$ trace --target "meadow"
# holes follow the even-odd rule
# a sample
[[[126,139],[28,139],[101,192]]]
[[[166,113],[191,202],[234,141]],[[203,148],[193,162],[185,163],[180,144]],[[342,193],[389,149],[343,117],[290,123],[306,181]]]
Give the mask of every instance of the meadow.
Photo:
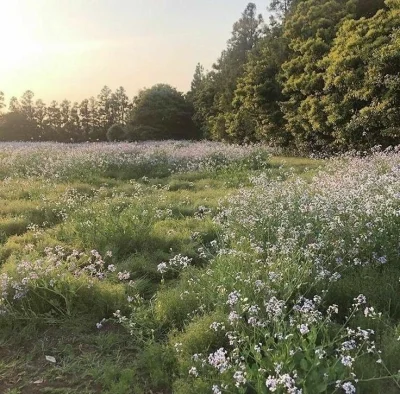
[[[9,394],[26,393],[174,393],[178,394],[267,393],[400,393],[400,264],[400,155],[396,149],[374,150],[366,154],[350,154],[323,160],[274,156],[272,151],[261,145],[241,146],[207,142],[149,142],[108,144],[0,143],[0,392]]]

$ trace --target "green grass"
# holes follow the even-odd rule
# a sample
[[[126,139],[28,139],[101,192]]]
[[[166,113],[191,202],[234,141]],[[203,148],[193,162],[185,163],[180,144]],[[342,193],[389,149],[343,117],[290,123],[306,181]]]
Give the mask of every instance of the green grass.
[[[130,271],[133,282],[122,295],[111,286],[118,286],[118,280],[113,276],[88,291],[78,290],[74,281],[63,278],[61,294],[75,292],[77,296],[67,311],[61,303],[56,310],[31,296],[28,303],[16,309],[13,319],[0,320],[0,393],[120,393],[171,392],[176,368],[175,356],[168,344],[168,332],[174,325],[169,317],[142,311],[142,319],[154,327],[153,334],[144,333],[132,337],[122,326],[105,322],[103,329],[97,330],[96,325],[103,317],[109,318],[116,309],[129,310],[126,297],[137,292],[150,302],[160,287],[161,274],[157,272],[157,265],[179,253],[191,257],[195,266],[203,267],[206,261],[200,257],[197,250],[218,237],[219,229],[212,219],[219,209],[221,202],[241,188],[250,187],[249,176],[257,174],[259,170],[227,169],[211,173],[192,172],[159,177],[157,172],[145,180],[125,181],[126,176],[111,172],[106,176],[88,178],[86,182],[51,179],[45,182],[34,178],[14,177],[0,183],[0,266],[1,272],[13,272],[16,261],[42,259],[44,247],[62,245],[68,251],[75,249],[88,252],[94,248],[104,255],[109,249],[114,253],[110,261],[117,266],[117,271]],[[191,336],[192,347],[196,348],[196,330],[209,322],[209,318],[189,329],[186,337]],[[271,178],[284,172],[289,165],[275,166],[280,160],[275,158],[271,170]],[[166,285],[173,291],[177,274],[170,273],[166,277]],[[304,173],[303,162],[289,164]],[[45,359],[46,355],[54,356],[57,361],[54,365]],[[311,160],[307,165],[316,166]],[[46,292],[43,297],[52,297]]]
[[[308,387],[319,387],[320,392],[334,392],[331,382],[321,382],[325,373],[342,378],[344,371],[335,365],[314,365],[315,349],[327,343],[334,344],[354,298],[363,293],[383,315],[380,320],[368,320],[358,313],[347,326],[372,328],[378,333],[376,341],[383,353],[387,370],[368,354],[355,362],[355,370],[366,382],[359,384],[361,393],[399,392],[394,379],[382,381],[374,378],[400,369],[398,359],[400,328],[400,309],[397,299],[400,272],[393,247],[396,243],[397,221],[378,220],[386,225],[384,233],[377,231],[371,243],[358,240],[365,258],[369,258],[377,244],[388,250],[388,266],[350,267],[339,282],[312,282],[314,264],[301,254],[303,244],[289,256],[277,255],[268,261],[264,248],[279,241],[278,250],[288,240],[293,240],[306,219],[310,226],[304,244],[312,244],[322,238],[324,257],[315,256],[332,265],[333,246],[340,235],[352,241],[353,232],[361,234],[371,218],[362,218],[335,230],[324,228],[324,212],[316,215],[306,209],[299,215],[300,200],[322,196],[324,192],[306,189],[327,162],[297,157],[271,157],[267,167],[232,165],[214,171],[170,173],[156,166],[152,173],[134,174],[132,168],[109,168],[107,172],[84,175],[83,168],[76,177],[45,180],[21,175],[0,181],[0,274],[8,274],[22,283],[28,273],[16,267],[22,262],[29,262],[40,278],[28,277],[27,296],[17,300],[9,299],[12,308],[6,318],[0,318],[0,393],[150,393],[209,393],[211,385],[227,377],[209,369],[196,379],[187,373],[193,366],[193,353],[207,355],[230,345],[224,330],[209,328],[215,323],[229,328],[227,298],[231,292],[239,290],[246,305],[239,311],[241,322],[248,319],[251,305],[261,305],[273,295],[292,305],[300,295],[312,297],[329,288],[323,302],[340,304],[340,312],[332,324],[321,325],[317,334],[307,340],[299,336],[296,324],[287,326],[284,320],[266,328],[241,331],[247,371],[252,384],[243,388],[243,393],[265,393],[265,380],[255,367],[264,363],[273,371],[273,362],[288,362],[292,370],[307,370],[303,384]],[[184,270],[174,266],[163,274],[158,268],[160,263],[169,261],[179,254],[190,259],[190,266]],[[260,360],[253,349],[265,341],[264,357]],[[251,179],[264,174],[263,187],[255,186]],[[287,344],[271,335],[289,332]],[[255,293],[253,284],[258,281],[269,284]],[[293,204],[285,200],[292,191],[296,197]],[[301,349],[296,356],[288,356],[291,348]],[[47,361],[46,356],[55,357],[56,363]],[[329,357],[338,353],[331,346]],[[285,224],[290,231],[280,234]],[[279,279],[271,278],[270,272],[278,274]],[[230,393],[239,392],[232,384]],[[118,272],[130,275],[121,279]]]

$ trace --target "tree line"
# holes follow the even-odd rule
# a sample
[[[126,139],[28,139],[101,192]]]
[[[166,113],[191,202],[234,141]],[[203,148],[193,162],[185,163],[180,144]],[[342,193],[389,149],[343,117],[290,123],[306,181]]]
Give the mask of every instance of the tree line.
[[[376,145],[396,145],[400,143],[400,0],[272,0],[269,9],[271,16],[267,23],[258,12],[254,3],[249,3],[238,21],[234,23],[231,38],[211,69],[206,71],[201,64],[197,65],[189,92],[185,94],[168,85],[159,84],[142,91],[131,101],[122,87],[113,92],[105,86],[98,96],[75,104],[65,100],[60,103],[53,101],[48,106],[40,99],[35,101],[33,93],[27,90],[19,101],[15,96],[9,102],[8,111],[0,115],[0,140],[43,140],[74,141],[169,139],[188,139],[205,138],[239,143],[264,142],[276,146],[306,151],[315,150],[335,151],[349,149],[362,149]],[[5,105],[4,96],[0,91],[0,114]]]
[[[232,34],[227,46],[210,71],[205,72],[201,64],[197,66],[189,94],[195,109],[194,120],[206,137],[236,142],[264,141],[275,146],[291,147],[301,151],[361,149],[379,144],[385,146],[400,143],[400,0],[273,0],[270,5],[272,16],[267,24],[257,12],[255,4],[249,3],[241,17],[234,25]]]
[[[27,90],[19,100],[14,96],[10,100],[7,112],[3,111],[0,117],[0,141],[50,141],[69,142],[162,139],[173,138],[177,139],[198,138],[199,134],[192,120],[193,113],[193,107],[180,92],[168,85],[159,84],[149,89],[143,89],[132,101],[128,97],[124,88],[120,87],[114,92],[105,85],[96,98],[92,97],[84,100],[80,103],[64,100],[60,103],[53,101],[48,106],[41,99],[35,100],[33,91]],[[0,91],[0,111],[6,108],[4,94]]]

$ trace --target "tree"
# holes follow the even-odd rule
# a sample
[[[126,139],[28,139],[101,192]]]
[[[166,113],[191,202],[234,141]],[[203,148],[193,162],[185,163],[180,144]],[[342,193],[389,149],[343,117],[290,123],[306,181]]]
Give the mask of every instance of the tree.
[[[192,120],[193,112],[193,106],[185,99],[184,95],[169,85],[163,84],[158,84],[149,89],[142,90],[134,99],[133,108],[130,114],[128,125],[128,139],[133,140],[158,139],[195,139],[199,137],[199,133]]]
[[[364,17],[370,18],[371,17],[375,15],[378,10],[386,8],[385,7],[385,0],[358,0],[356,11],[356,18],[358,19]]]
[[[121,86],[112,94],[111,99],[112,115],[109,120],[113,120],[120,124],[125,124],[126,122],[128,111],[130,107],[129,99],[124,88]]]
[[[327,71],[325,77],[325,111],[328,115],[328,123],[333,127],[336,146],[343,149],[353,148],[362,149],[378,144],[385,145],[400,144],[400,78],[400,9],[398,0],[387,0],[388,9],[378,11],[371,19],[363,18],[359,20],[349,20],[342,25],[331,51],[325,60]]]
[[[119,141],[123,141],[125,138],[126,137],[124,128],[120,125],[119,124],[115,124],[108,129],[107,134],[107,140],[110,142]]]
[[[81,126],[82,140],[87,140],[89,139],[90,129],[90,119],[89,100],[85,99],[80,103],[79,108],[79,117]]]
[[[70,119],[70,115],[71,103],[70,101],[65,99],[65,100],[62,101],[60,105],[60,110],[62,127],[64,127],[68,123]]]
[[[62,120],[61,111],[59,105],[56,101],[53,100],[47,110],[47,124],[52,130],[53,135],[54,133],[54,139],[55,137],[55,133],[58,133],[61,129],[63,123]]]
[[[21,112],[15,111],[13,112],[9,112],[5,114],[0,117],[0,141],[27,141],[31,140],[34,136],[35,122],[27,118],[26,114]]]
[[[101,122],[99,111],[99,105],[97,101],[94,97],[90,97],[89,102],[90,125],[90,129],[89,140],[96,141],[100,140],[104,140],[105,133],[104,130],[103,126]]]
[[[20,107],[20,111],[24,114],[29,121],[34,121],[35,117],[35,111],[33,97],[34,99],[34,94],[32,91],[28,90],[22,95],[20,103],[21,103]]]
[[[283,20],[288,14],[291,9],[296,2],[296,0],[272,0],[270,4],[269,9],[270,11],[275,13],[279,20]]]
[[[245,137],[242,128],[237,129],[234,124],[230,124],[229,133],[237,142],[243,139],[250,141],[266,141],[271,144],[283,146],[288,146],[291,140],[290,134],[285,131],[285,121],[279,103],[285,99],[278,76],[283,63],[287,58],[287,41],[282,35],[282,25],[274,25],[267,29],[265,37],[260,40],[258,44],[249,55],[249,60],[246,64],[243,76],[239,79],[233,103],[236,113],[242,113],[242,117],[252,118],[252,122],[247,121]]]
[[[98,96],[98,102],[97,104],[98,108],[97,112],[98,120],[100,128],[98,130],[97,139],[102,140],[106,140],[106,133],[109,128],[115,123],[115,111],[113,111],[113,103],[112,105],[113,94],[111,90],[108,86],[104,86]]]
[[[227,129],[233,108],[232,104],[238,80],[242,76],[249,52],[253,49],[262,34],[263,19],[261,15],[257,15],[256,5],[249,2],[241,17],[233,26],[231,37],[228,41],[227,49],[223,51],[219,59],[213,66],[213,70],[203,77],[201,68],[198,66],[195,73],[193,84],[196,88],[192,95],[193,102],[196,112],[194,118],[205,134],[210,136],[215,139],[231,139]]]
[[[332,131],[327,125],[327,118],[321,98],[324,91],[324,75],[326,71],[326,63],[322,61],[329,52],[338,29],[343,20],[352,18],[355,14],[355,0],[309,0],[298,2],[295,8],[284,22],[284,36],[288,41],[290,52],[289,59],[282,65],[281,78],[283,85],[283,92],[287,99],[283,104],[283,109],[287,123],[285,128],[294,136],[298,148],[313,149],[319,149],[333,143]]]
[[[3,109],[4,107],[5,109],[5,97],[3,92],[1,90],[0,93],[0,115]]]
[[[36,126],[36,134],[35,139],[38,140],[46,139],[47,137],[48,131],[46,128],[46,122],[45,122],[47,114],[47,109],[45,104],[42,99],[38,99],[35,103],[34,112],[34,119],[33,119]]]
[[[11,97],[9,104],[9,111],[12,112],[19,112],[21,107],[18,100],[14,95],[13,97]]]
[[[79,115],[79,106],[77,102],[74,102],[70,108],[69,113],[68,121],[64,126],[64,132],[66,135],[66,139],[71,142],[77,142],[82,140],[82,133]]]
[[[199,62],[196,66],[195,71],[192,82],[191,83],[191,89],[189,93],[191,94],[195,94],[199,89],[201,89],[205,76],[204,68]]]

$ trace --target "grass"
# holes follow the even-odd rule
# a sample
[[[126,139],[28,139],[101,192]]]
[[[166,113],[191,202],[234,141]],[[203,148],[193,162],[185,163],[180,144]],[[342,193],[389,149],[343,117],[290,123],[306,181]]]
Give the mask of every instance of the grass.
[[[89,253],[94,248],[103,255],[110,250],[113,254],[108,263],[114,263],[118,271],[130,273],[131,285],[127,285],[121,297],[116,289],[120,286],[116,277],[111,275],[106,282],[98,283],[87,293],[75,280],[64,278],[63,287],[56,295],[49,293],[49,289],[42,289],[43,294],[31,295],[27,303],[18,306],[6,320],[1,320],[0,339],[1,343],[0,392],[9,393],[41,392],[56,393],[125,393],[129,392],[140,393],[153,391],[170,392],[172,385],[171,370],[176,369],[175,359],[166,342],[166,329],[162,323],[154,330],[158,338],[133,336],[118,324],[105,322],[102,331],[95,326],[103,317],[109,318],[116,309],[130,310],[126,297],[137,293],[150,301],[159,289],[161,276],[157,271],[157,265],[179,253],[191,257],[195,265],[202,267],[207,262],[198,255],[198,249],[218,237],[218,226],[211,220],[220,208],[220,203],[240,187],[250,187],[249,175],[260,172],[232,166],[215,172],[203,171],[186,172],[160,177],[158,170],[142,179],[128,181],[111,171],[95,176],[88,176],[85,180],[29,177],[23,172],[3,180],[0,185],[1,206],[0,211],[0,265],[2,273],[12,273],[19,261],[26,259],[34,260],[43,258],[43,249],[63,245],[66,252],[75,249]],[[63,304],[64,297],[71,293],[76,296],[69,307]],[[173,273],[166,277],[170,287],[176,279],[177,274]],[[46,361],[45,355],[55,356],[56,364]],[[158,318],[149,316],[155,321],[151,325],[158,324]],[[273,172],[280,173],[281,169],[275,168]],[[149,345],[143,349],[143,340]]]
[[[29,161],[17,148],[11,161],[3,168],[0,186],[0,270],[1,308],[7,312],[0,319],[0,392],[9,393],[239,393],[267,393],[275,384],[279,393],[284,392],[283,383],[303,388],[303,393],[330,393],[351,392],[357,373],[359,393],[394,392],[399,391],[398,357],[400,330],[398,292],[399,288],[397,194],[400,186],[393,172],[400,161],[395,153],[328,161],[286,157],[266,157],[265,153],[220,147],[211,153],[212,160],[200,150],[199,157],[191,163],[192,147],[167,146],[163,155],[151,145],[147,159],[126,159],[126,145],[100,146],[102,164],[97,168],[93,151],[78,147],[62,157],[51,146],[29,145],[25,154],[33,159],[31,169],[25,167]],[[41,166],[42,149],[57,162],[60,173]],[[55,364],[45,356],[55,357]]]

